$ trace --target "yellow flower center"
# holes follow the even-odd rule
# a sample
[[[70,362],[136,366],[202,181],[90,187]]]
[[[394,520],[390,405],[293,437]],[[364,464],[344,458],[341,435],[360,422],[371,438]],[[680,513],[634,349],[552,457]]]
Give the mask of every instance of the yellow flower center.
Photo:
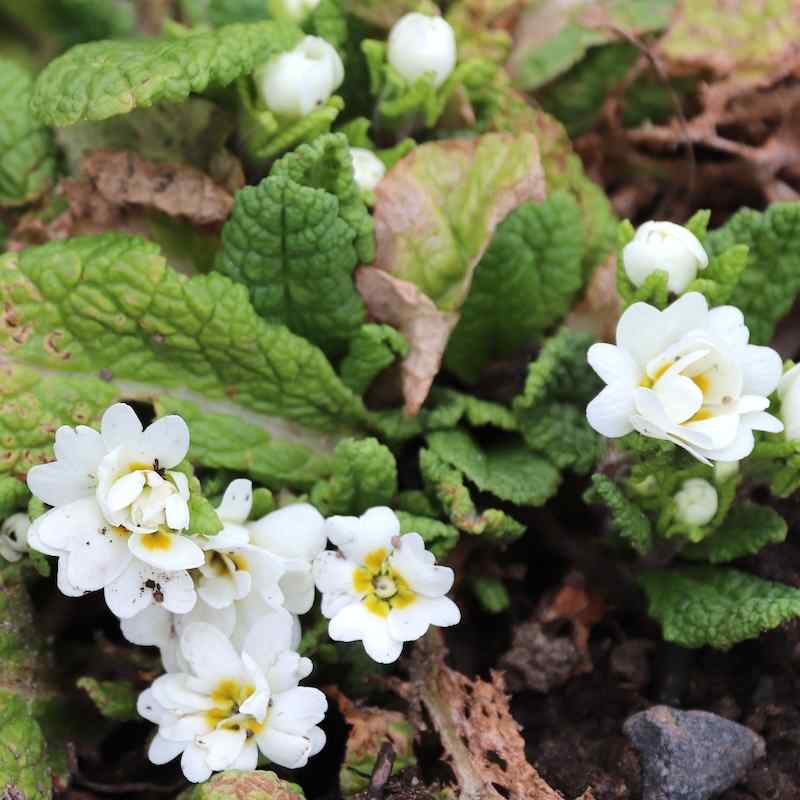
[[[390,564],[387,551],[382,547],[367,554],[364,560],[364,566],[356,569],[353,575],[353,584],[356,591],[363,596],[362,601],[369,611],[383,618],[387,617],[393,608],[404,608],[412,604],[416,599],[416,593],[410,588],[405,580]]]
[[[258,733],[265,727],[265,723],[260,723],[253,717],[239,712],[240,706],[255,692],[255,688],[249,684],[243,684],[233,679],[224,679],[217,684],[210,696],[215,706],[205,712],[206,720],[210,726],[238,730],[243,728],[247,731],[248,737]]]

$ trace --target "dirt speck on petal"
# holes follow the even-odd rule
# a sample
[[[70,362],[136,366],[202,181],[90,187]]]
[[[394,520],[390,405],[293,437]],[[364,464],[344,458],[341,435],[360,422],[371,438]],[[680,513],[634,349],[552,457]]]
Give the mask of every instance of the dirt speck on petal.
[[[452,312],[440,311],[429,298],[412,283],[398,279],[376,268],[363,266],[356,273],[356,285],[372,318],[397,328],[407,339],[410,349],[401,366],[403,396],[405,401],[404,410],[409,416],[418,413],[427,396],[440,365],[448,339],[458,320],[458,315]]]

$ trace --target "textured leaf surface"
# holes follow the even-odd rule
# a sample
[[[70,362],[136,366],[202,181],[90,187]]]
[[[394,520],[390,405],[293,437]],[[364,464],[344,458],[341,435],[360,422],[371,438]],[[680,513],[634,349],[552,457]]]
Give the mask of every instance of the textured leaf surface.
[[[51,132],[34,118],[29,108],[33,89],[34,79],[28,71],[14,62],[0,57],[0,206],[14,206],[24,204],[36,198],[46,191],[54,181],[57,171],[54,145]]]
[[[419,515],[399,510],[397,514],[400,523],[401,534],[415,532],[420,534],[425,542],[427,547],[437,558],[441,558],[455,547],[459,539],[459,532],[454,526],[437,519],[423,515]]]
[[[584,498],[588,503],[603,502],[607,507],[610,513],[610,526],[620,537],[641,554],[647,554],[653,547],[653,533],[650,521],[643,511],[625,495],[621,489],[608,477],[599,473],[592,476],[592,486],[586,493]]]
[[[348,354],[342,361],[339,368],[340,375],[344,383],[356,394],[363,394],[380,372],[393,363],[397,357],[404,357],[409,351],[408,343],[400,332],[388,325],[367,324],[362,326],[351,339]]]
[[[488,248],[477,267],[469,294],[462,308],[460,321],[451,335],[444,364],[463,380],[474,381],[488,360],[512,355],[521,348],[534,342],[566,313],[582,284],[582,261],[584,253],[583,229],[578,204],[566,193],[558,192],[539,204],[525,203],[512,212],[499,226]]]
[[[693,560],[706,560],[713,564],[726,563],[745,556],[754,554],[767,545],[784,541],[788,530],[786,521],[770,507],[750,503],[746,503],[732,508],[717,531],[702,542],[688,546],[682,551],[682,555]]]
[[[770,340],[777,321],[789,311],[800,288],[800,203],[775,203],[764,212],[742,209],[732,216],[725,225],[709,234],[705,243],[711,254],[718,255],[736,244],[748,245],[748,265],[729,301],[744,312],[753,343],[764,344]]]
[[[237,193],[233,214],[223,230],[223,246],[215,265],[217,270],[248,286],[255,309],[269,321],[280,322],[333,354],[341,354],[364,320],[363,303],[353,284],[352,273],[360,259],[370,260],[373,252],[372,221],[355,183],[346,138],[342,135],[321,136],[314,145],[304,145],[275,164],[270,176],[257,186],[248,187]]]
[[[495,228],[512,210],[525,201],[544,199],[544,184],[536,141],[532,135],[489,134],[472,140],[451,140],[418,146],[389,172],[376,189],[375,221],[377,242],[376,266],[416,285],[442,310],[457,310],[466,298],[475,266],[489,243]]]
[[[113,720],[125,721],[138,719],[136,704],[138,693],[131,681],[102,681],[86,676],[78,679],[77,686],[85,691],[103,716]]]
[[[274,416],[320,430],[343,430],[357,423],[364,413],[360,402],[339,380],[321,352],[281,326],[270,325],[259,318],[248,301],[245,288],[216,273],[189,279],[169,268],[155,246],[135,237],[108,234],[53,243],[0,258],[0,292],[6,311],[0,322],[0,347],[6,358],[39,368],[95,376],[102,370],[129,399],[149,399],[170,392],[218,412],[242,413],[242,409],[266,416]],[[302,440],[305,433],[274,420],[292,440]]]
[[[426,487],[436,499],[453,525],[469,534],[484,535],[501,542],[516,539],[525,532],[525,527],[500,509],[487,509],[478,513],[468,488],[464,485],[464,475],[432,450],[423,448],[420,452],[419,460],[420,468]]]
[[[390,504],[397,491],[397,466],[394,457],[389,449],[374,438],[359,439],[345,439],[337,445],[334,454],[332,475],[330,479],[316,484],[311,493],[312,502],[324,515],[341,514],[360,514],[371,507]]]
[[[558,489],[560,478],[559,472],[546,460],[533,454],[523,445],[514,443],[497,446],[483,451],[468,432],[461,430],[433,432],[426,437],[430,449],[443,460],[459,470],[482,491],[490,492],[499,498],[520,505],[543,505]]]
[[[160,102],[179,102],[212,86],[225,86],[241,76],[249,73],[276,53],[290,49],[300,40],[301,32],[293,25],[272,21],[249,24],[235,24],[173,40],[100,41],[76,46],[49,64],[37,80],[31,104],[32,112],[45,123],[63,126],[83,120],[99,120],[128,112],[137,107],[148,107]]]
[[[46,744],[40,728],[21,697],[0,689],[0,786],[4,797],[13,798],[20,797],[26,800],[48,800],[52,797],[51,772],[48,762]]]
[[[707,645],[720,649],[727,649],[739,642],[756,636],[800,615],[800,590],[786,585],[770,582],[740,571],[728,568],[698,566],[671,570],[660,570],[647,573],[640,579],[648,598],[649,613],[661,623],[664,639],[686,647],[699,647]]]
[[[213,775],[208,781],[188,789],[180,794],[178,800],[303,800],[304,796],[299,786],[280,779],[274,772],[262,771],[227,770]]]

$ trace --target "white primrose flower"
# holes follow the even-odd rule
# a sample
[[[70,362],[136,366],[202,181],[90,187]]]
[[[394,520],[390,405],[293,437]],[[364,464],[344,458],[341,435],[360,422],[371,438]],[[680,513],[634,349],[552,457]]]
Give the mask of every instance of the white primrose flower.
[[[184,570],[200,566],[206,560],[200,547],[178,531],[188,525],[188,484],[184,475],[170,470],[184,459],[189,447],[189,433],[185,422],[177,415],[158,419],[145,430],[131,408],[124,404],[114,404],[103,414],[100,433],[86,426],[58,428],[55,438],[55,461],[33,467],[28,474],[28,485],[33,494],[53,508],[35,520],[29,531],[30,547],[58,558],[58,584],[63,593],[74,596],[106,587],[118,579],[130,587],[152,580],[154,594],[174,597],[169,581],[177,580],[176,608],[187,607],[188,577]]]
[[[307,36],[293,49],[275,56],[259,70],[256,76],[264,102],[271,111],[293,117],[304,117],[326,102],[344,80],[344,66],[335,48],[324,39],[313,36]]]
[[[399,520],[392,510],[386,507],[370,509],[360,517],[334,516],[327,521],[328,538],[339,550],[322,552],[315,561],[314,570],[317,587],[322,593],[322,613],[330,619],[329,634],[333,640],[347,642],[362,641],[367,654],[378,663],[392,663],[400,656],[404,642],[419,639],[431,625],[450,626],[460,622],[460,612],[454,602],[445,596],[452,586],[455,577],[451,568],[435,565],[435,557],[426,550],[422,537],[417,533],[400,534]]]
[[[20,512],[12,515],[5,520],[0,528],[0,556],[10,562],[17,562],[28,549],[28,533],[31,523],[27,514]]]
[[[362,191],[373,191],[376,187],[386,172],[386,168],[382,161],[371,151],[365,148],[351,147],[350,152],[353,164],[354,178],[356,183]]]
[[[690,525],[703,526],[712,520],[718,509],[718,494],[716,489],[709,481],[699,478],[685,480],[680,490],[675,495],[676,512],[679,520]]]
[[[454,30],[444,18],[413,12],[402,16],[392,28],[388,40],[388,62],[407,82],[412,83],[427,73],[433,75],[435,87],[440,87],[454,70],[457,59],[457,48]]]
[[[639,227],[633,239],[625,247],[622,254],[624,269],[633,284],[637,287],[641,286],[653,271],[662,270],[668,274],[668,291],[678,294],[684,291],[700,270],[707,268],[709,259],[699,240],[688,228],[667,221],[649,221]]]
[[[325,735],[319,727],[327,709],[326,697],[319,689],[298,686],[299,681],[311,673],[312,663],[292,649],[294,625],[290,614],[284,610],[272,610],[250,631],[240,652],[218,628],[204,623],[194,622],[182,633],[180,644],[188,671],[162,675],[140,695],[137,707],[140,715],[159,726],[147,753],[154,764],[164,764],[181,755],[181,767],[187,779],[193,782],[206,781],[214,771],[229,769],[251,770],[256,768],[260,752],[275,764],[290,768],[300,768],[325,745]]]
[[[781,377],[778,387],[778,392],[781,403],[780,414],[785,426],[785,437],[790,440],[800,439],[800,380],[800,363],[791,368]]]
[[[616,438],[635,430],[648,437],[672,441],[704,463],[739,460],[749,455],[754,446],[753,430],[780,432],[784,425],[765,410],[781,376],[781,359],[772,348],[748,344],[749,334],[741,311],[730,305],[709,310],[704,295],[694,292],[682,296],[662,312],[646,303],[635,303],[625,310],[617,325],[616,345],[597,343],[588,350],[588,362],[607,385],[587,406],[587,417],[591,426],[605,437]]]

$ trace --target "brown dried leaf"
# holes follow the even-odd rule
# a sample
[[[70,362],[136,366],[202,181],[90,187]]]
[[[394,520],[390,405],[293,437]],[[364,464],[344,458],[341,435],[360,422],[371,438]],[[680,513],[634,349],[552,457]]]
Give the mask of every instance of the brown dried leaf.
[[[401,375],[406,414],[413,415],[419,411],[439,370],[448,339],[458,320],[458,314],[438,310],[433,302],[413,284],[396,278],[374,267],[362,267],[357,270],[355,276],[356,285],[372,318],[397,328],[406,338],[410,346],[409,352],[401,365]]]
[[[444,662],[445,650],[440,631],[433,630],[417,644],[412,665],[412,679],[439,735],[460,787],[462,800],[562,800],[561,795],[546,783],[525,757],[525,744],[517,724],[511,715],[502,672],[492,672],[490,682],[479,679],[472,680],[448,667]],[[587,790],[581,800],[592,800],[591,790]]]
[[[615,341],[616,326],[621,314],[621,302],[616,285],[616,253],[612,253],[594,272],[586,287],[583,299],[575,306],[566,319],[566,324],[575,329],[589,331],[600,341]]]
[[[84,156],[81,166],[82,175],[88,179],[102,196],[113,205],[136,205],[154,208],[171,216],[184,216],[196,225],[208,225],[222,222],[229,216],[233,203],[233,196],[210,179],[207,175],[190,166],[164,164],[146,160],[131,152],[125,151],[97,150]]]
[[[584,656],[589,657],[588,642],[592,626],[604,618],[607,608],[604,598],[588,589],[582,573],[571,573],[565,579],[561,587],[541,614],[542,622],[547,623],[559,620],[567,620],[572,624],[573,640],[576,646]]]

